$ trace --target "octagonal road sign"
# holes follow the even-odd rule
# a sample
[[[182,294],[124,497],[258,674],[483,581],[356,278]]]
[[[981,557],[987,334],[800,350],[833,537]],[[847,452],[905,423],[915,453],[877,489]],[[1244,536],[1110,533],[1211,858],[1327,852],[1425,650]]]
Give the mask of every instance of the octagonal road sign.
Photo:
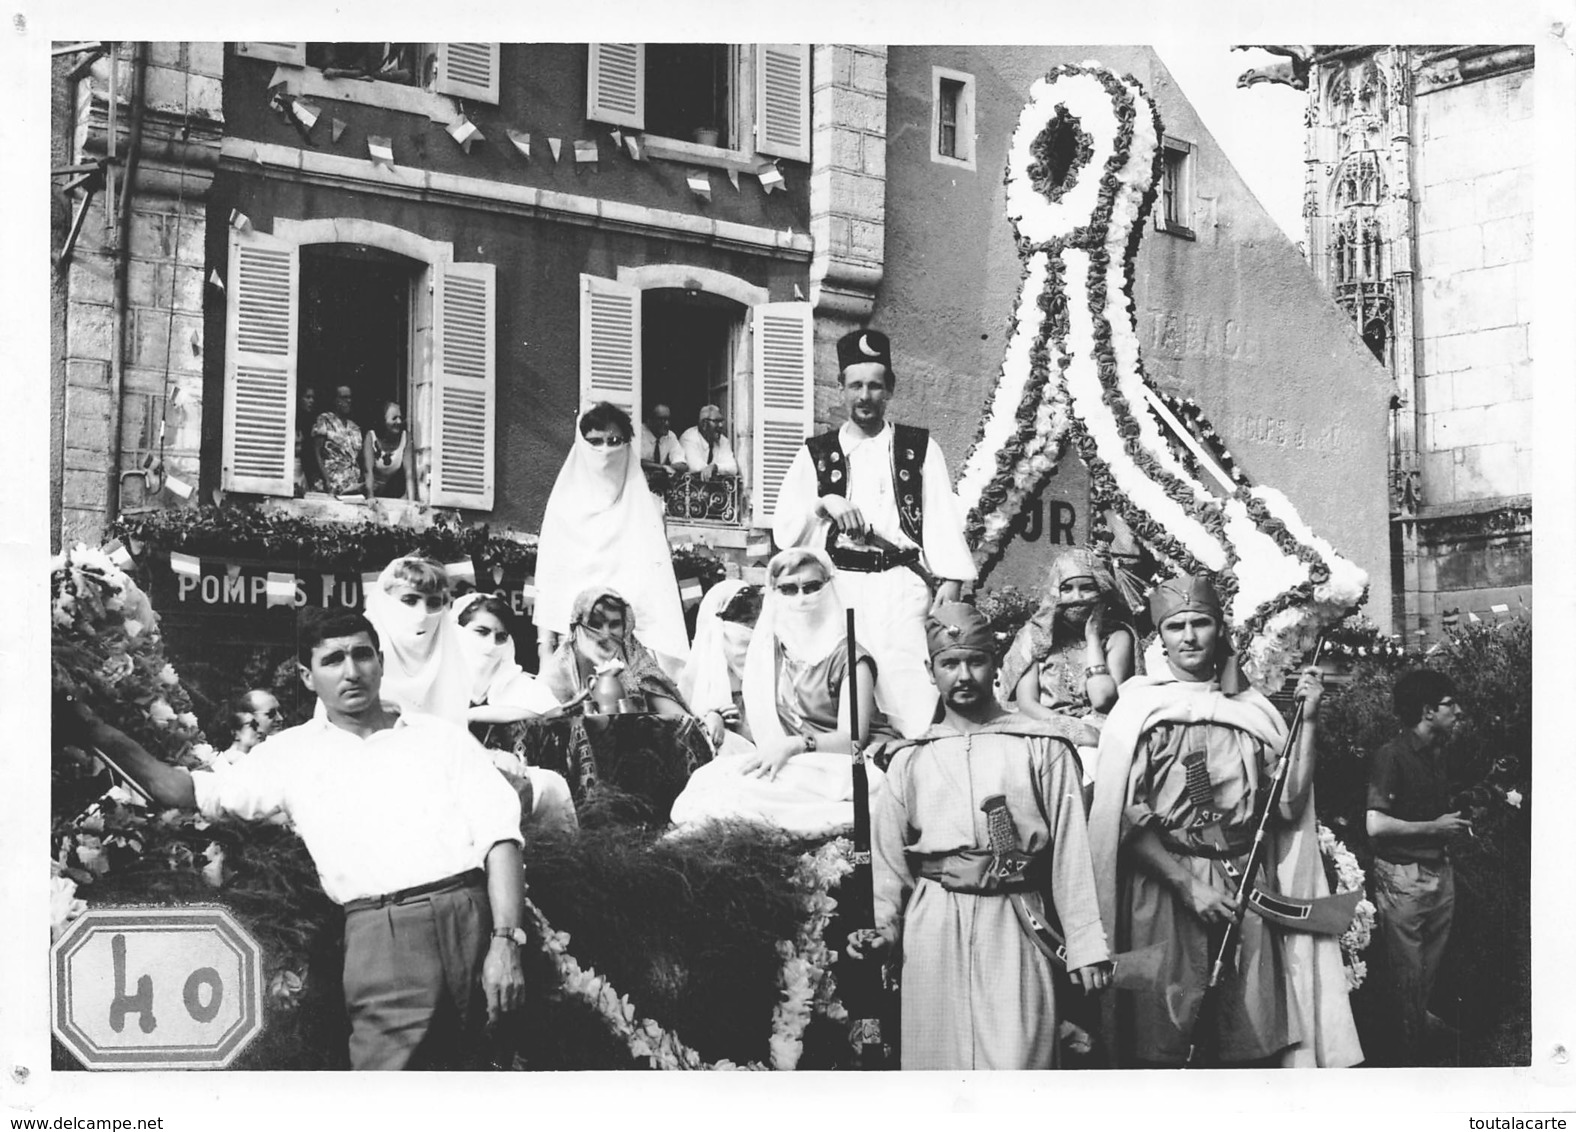
[[[226,909],[217,906],[141,907],[92,908],[74,921],[51,949],[51,1017],[54,1034],[89,1069],[194,1069],[227,1067],[263,1026],[262,954],[259,946]]]

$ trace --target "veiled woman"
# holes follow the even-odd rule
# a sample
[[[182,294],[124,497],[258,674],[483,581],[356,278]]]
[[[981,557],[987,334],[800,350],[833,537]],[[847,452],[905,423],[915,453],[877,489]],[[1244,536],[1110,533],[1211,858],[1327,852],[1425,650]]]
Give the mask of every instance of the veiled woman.
[[[642,699],[646,710],[663,716],[686,716],[691,713],[677,684],[662,668],[653,654],[641,641],[636,609],[616,590],[601,584],[582,590],[575,598],[569,612],[569,632],[541,668],[540,680],[561,704],[581,698],[603,670],[614,669],[626,699]]]
[[[745,661],[743,688],[745,714],[757,749],[751,754],[723,755],[697,770],[673,807],[672,820],[680,826],[711,820],[743,820],[776,826],[802,837],[820,837],[851,826],[854,816],[845,608],[835,588],[835,570],[822,550],[795,547],[777,554],[768,565],[766,597]],[[874,709],[875,662],[864,649],[859,650],[857,691],[861,742],[869,737]],[[872,800],[881,787],[882,772],[868,765]]]
[[[539,630],[539,651],[544,669],[563,638],[569,634],[576,595],[593,586],[604,586],[622,596],[634,613],[628,622],[641,643],[656,654],[665,672],[677,674],[689,656],[689,642],[666,535],[632,446],[633,426],[626,412],[604,401],[587,410],[579,421],[573,445],[549,497],[543,521],[536,571],[538,594],[532,617]]]

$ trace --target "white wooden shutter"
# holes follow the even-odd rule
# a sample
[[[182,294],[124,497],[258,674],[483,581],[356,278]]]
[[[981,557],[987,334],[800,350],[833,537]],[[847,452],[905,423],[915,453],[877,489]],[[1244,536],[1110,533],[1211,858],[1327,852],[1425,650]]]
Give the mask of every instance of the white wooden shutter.
[[[437,68],[435,86],[436,92],[496,105],[499,101],[499,57],[500,45],[496,43],[438,43],[437,48]]]
[[[296,409],[298,247],[265,233],[230,230],[229,235],[222,470],[222,484],[226,491],[289,496],[293,494]]]
[[[496,374],[495,370],[496,270],[493,264],[444,262],[434,266],[433,353],[434,364],[433,445],[430,501],[435,505],[490,510],[494,503],[495,463]]]
[[[806,162],[810,161],[810,45],[780,44],[762,44],[756,48],[756,152]]]
[[[234,46],[236,55],[264,59],[286,64],[305,66],[305,42],[296,43],[286,42],[236,42]]]
[[[754,471],[752,525],[760,529],[771,526],[782,481],[796,453],[813,429],[813,321],[811,304],[804,301],[760,304],[752,309],[754,378],[752,463]]]
[[[639,129],[644,129],[644,106],[645,64],[643,44],[605,44],[591,43],[589,47],[587,109],[586,117],[591,120]]]
[[[641,362],[641,293],[639,289],[605,278],[582,274],[580,317],[580,389],[582,409],[595,402],[606,401],[625,409],[637,425],[641,418],[642,371]]]

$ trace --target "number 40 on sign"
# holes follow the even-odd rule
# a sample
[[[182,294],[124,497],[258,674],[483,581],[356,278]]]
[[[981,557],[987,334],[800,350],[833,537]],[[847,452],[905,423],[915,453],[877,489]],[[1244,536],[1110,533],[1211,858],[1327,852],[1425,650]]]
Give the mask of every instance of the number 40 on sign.
[[[262,1027],[261,951],[257,944],[226,910],[216,907],[152,908],[93,908],[77,919],[52,949],[51,1016],[55,1034],[86,1067],[100,1069],[222,1068],[230,1064]]]

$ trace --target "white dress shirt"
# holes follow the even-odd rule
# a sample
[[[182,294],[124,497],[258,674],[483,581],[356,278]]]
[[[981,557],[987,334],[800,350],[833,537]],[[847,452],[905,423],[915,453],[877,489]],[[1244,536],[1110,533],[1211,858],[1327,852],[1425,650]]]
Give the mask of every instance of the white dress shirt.
[[[848,465],[847,500],[858,508],[877,533],[901,549],[915,546],[901,528],[893,487],[892,447],[896,431],[887,422],[873,438],[851,423],[844,423],[836,434]],[[927,570],[940,578],[967,581],[976,577],[976,568],[963,536],[962,517],[941,450],[932,437],[928,443],[923,465],[923,556]],[[800,446],[782,483],[773,523],[773,536],[779,547],[824,545],[830,522],[816,513],[820,496],[815,467],[808,448]]]
[[[641,460],[669,466],[684,463],[684,452],[678,437],[670,430],[659,439],[646,425],[641,424]]]
[[[191,774],[199,810],[211,821],[228,816],[257,821],[281,813],[287,816],[309,849],[325,893],[338,904],[433,882],[483,865],[490,848],[501,840],[521,843],[519,798],[468,730],[433,716],[405,713],[391,727],[363,738],[322,718],[274,734],[236,764]]]
[[[709,442],[696,426],[692,426],[681,435],[680,440],[686,462],[691,472],[699,472],[712,463],[717,464],[716,471],[720,474],[738,474],[739,468],[729,439],[724,433],[714,442]]]

